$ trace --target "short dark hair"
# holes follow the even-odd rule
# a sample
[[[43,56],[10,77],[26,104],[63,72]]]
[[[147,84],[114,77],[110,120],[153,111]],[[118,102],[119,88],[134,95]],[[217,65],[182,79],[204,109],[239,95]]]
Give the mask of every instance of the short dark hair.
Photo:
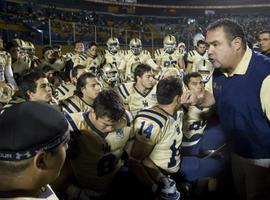
[[[151,71],[151,67],[148,65],[144,64],[140,64],[135,68],[134,73],[134,79],[136,83],[137,79],[137,76],[142,77],[144,73]]]
[[[44,73],[37,71],[30,71],[32,72],[27,73],[22,76],[21,81],[19,87],[25,99],[29,99],[27,92],[28,91],[35,93],[37,88],[37,86],[36,81],[41,78],[46,78],[46,75]]]
[[[119,120],[124,116],[125,112],[125,110],[123,102],[119,95],[114,91],[110,89],[111,90],[104,90],[99,93],[95,99],[93,105],[93,109],[95,113],[97,118],[103,117],[105,116],[114,121],[118,121]]]
[[[224,19],[220,19],[208,25],[206,31],[210,31],[214,30],[218,28],[223,28],[224,32],[229,40],[231,41],[237,37],[241,38],[243,45],[242,45],[245,50],[246,48],[247,43],[246,41],[246,37],[243,29],[241,25],[236,22],[226,18],[222,18]]]
[[[92,41],[89,45],[89,49],[90,48],[93,46],[97,46],[97,43],[93,41],[93,43]]]
[[[75,93],[77,96],[82,97],[83,95],[82,91],[81,90],[84,86],[85,88],[86,82],[87,84],[86,80],[89,78],[95,78],[97,77],[92,74],[88,72],[89,73],[82,74],[77,81],[77,83]]]
[[[172,103],[175,96],[180,95],[182,95],[182,83],[181,79],[173,77],[167,77],[167,78],[160,80],[157,85],[157,89],[156,94],[158,103],[162,105],[166,105]]]
[[[207,44],[204,40],[198,40],[197,45],[198,46],[202,44],[204,45],[208,45]]]
[[[192,72],[190,73],[189,73],[185,75],[183,80],[185,85],[187,86],[189,83],[191,78],[195,78],[200,77],[202,78],[201,74],[197,72]]]
[[[71,76],[73,77],[77,77],[78,73],[79,70],[82,69],[86,69],[86,67],[82,65],[78,65],[74,67],[71,71]]]
[[[47,51],[52,50],[54,49],[50,46],[45,46],[42,50],[42,54],[44,55]]]
[[[258,37],[262,34],[269,34],[270,36],[270,30],[263,30],[259,32]]]

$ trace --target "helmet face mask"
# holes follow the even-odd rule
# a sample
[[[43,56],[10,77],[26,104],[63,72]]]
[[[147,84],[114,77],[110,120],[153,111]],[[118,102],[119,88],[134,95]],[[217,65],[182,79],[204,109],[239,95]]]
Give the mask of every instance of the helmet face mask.
[[[176,40],[174,36],[173,35],[169,35],[165,37],[163,43],[164,51],[167,53],[172,54],[176,49]]]
[[[119,80],[118,72],[116,68],[113,64],[109,63],[107,64],[106,64],[102,67],[101,72],[101,76],[104,81],[109,84],[113,84]]]
[[[116,54],[118,52],[119,48],[120,48],[118,39],[114,37],[112,37],[108,39],[107,44],[108,51],[113,54]]]
[[[202,81],[205,83],[208,82],[212,75],[212,71],[214,71],[210,68],[211,67],[206,65],[202,65],[198,67],[198,73],[200,73],[202,77]]]
[[[138,55],[141,53],[142,49],[142,44],[141,40],[137,38],[133,38],[130,42],[130,49],[133,54],[137,56]]]

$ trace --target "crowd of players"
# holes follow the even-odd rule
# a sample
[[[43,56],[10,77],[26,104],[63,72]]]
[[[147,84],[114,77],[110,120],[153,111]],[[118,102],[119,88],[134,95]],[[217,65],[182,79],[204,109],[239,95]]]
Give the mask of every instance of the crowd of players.
[[[202,108],[188,104],[188,97],[185,92],[190,91],[198,96],[206,90],[212,91],[209,85],[214,68],[208,58],[207,51],[208,45],[203,39],[198,41],[193,50],[187,51],[184,43],[177,44],[176,38],[172,34],[164,37],[163,48],[156,50],[153,56],[146,50],[142,48],[142,41],[138,38],[134,38],[130,41],[129,50],[121,50],[118,39],[114,37],[109,38],[107,42],[107,48],[104,52],[99,49],[97,44],[92,42],[86,52],[83,41],[74,42],[74,52],[62,55],[60,45],[43,47],[43,58],[36,58],[34,44],[16,38],[4,46],[1,40],[0,47],[0,91],[1,113],[4,113],[15,104],[27,101],[41,101],[52,105],[63,112],[69,124],[72,139],[65,164],[60,175],[52,185],[59,198],[68,199],[128,199],[139,199],[179,199],[181,194],[183,199],[195,198],[196,195],[202,196],[218,190],[222,186],[221,180],[226,173],[226,144],[223,132],[219,126],[218,117],[215,112],[215,108]],[[258,37],[261,52],[267,56],[270,51],[270,32],[264,30]]]

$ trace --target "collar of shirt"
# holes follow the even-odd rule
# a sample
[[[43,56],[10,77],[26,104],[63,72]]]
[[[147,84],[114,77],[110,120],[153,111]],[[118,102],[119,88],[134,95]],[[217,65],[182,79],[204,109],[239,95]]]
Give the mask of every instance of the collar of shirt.
[[[239,63],[231,74],[229,74],[225,72],[222,73],[227,77],[230,77],[237,74],[238,75],[244,75],[246,72],[252,56],[252,52],[250,48],[248,46],[244,55]]]

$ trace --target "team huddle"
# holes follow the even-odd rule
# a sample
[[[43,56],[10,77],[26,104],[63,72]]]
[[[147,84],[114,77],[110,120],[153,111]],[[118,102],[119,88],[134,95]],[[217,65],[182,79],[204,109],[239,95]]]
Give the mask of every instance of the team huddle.
[[[62,169],[60,174],[51,177],[50,184],[60,199],[126,199],[127,195],[131,195],[128,199],[162,199],[169,200],[190,199],[191,187],[193,192],[203,184],[204,192],[212,192],[218,189],[219,182],[226,169],[227,157],[226,144],[223,131],[220,127],[214,106],[200,106],[200,102],[206,93],[212,94],[213,58],[208,58],[208,44],[204,39],[198,40],[194,49],[187,52],[183,43],[177,44],[176,39],[172,34],[164,37],[163,48],[156,50],[153,56],[146,50],[142,50],[142,42],[138,37],[130,40],[129,50],[121,50],[118,39],[114,37],[109,38],[107,42],[107,48],[103,53],[98,47],[96,43],[91,43],[86,53],[83,41],[75,41],[74,52],[62,55],[60,45],[43,47],[43,55],[41,59],[35,56],[34,44],[19,39],[15,39],[8,43],[4,50],[1,42],[0,67],[0,91],[1,113],[0,117],[7,120],[11,114],[24,109],[24,105],[31,108],[31,102],[42,102],[46,104],[36,108],[45,112],[49,104],[55,111],[50,116],[51,121],[55,114],[64,127],[61,131],[61,144],[69,144],[66,160],[60,163]],[[45,187],[51,192],[43,192],[43,198],[52,199],[57,198],[50,187]],[[10,158],[6,158],[0,164],[0,170],[4,162],[6,166],[13,165],[5,163]],[[39,151],[30,151],[31,156],[39,155]],[[62,122],[61,116],[66,119],[66,124]],[[68,130],[70,134],[70,140],[66,137]],[[61,146],[62,150],[67,150],[67,146]],[[134,195],[134,188],[140,192]],[[215,91],[219,86],[213,85]],[[5,195],[0,192],[0,198]],[[8,154],[1,153],[1,157]]]

